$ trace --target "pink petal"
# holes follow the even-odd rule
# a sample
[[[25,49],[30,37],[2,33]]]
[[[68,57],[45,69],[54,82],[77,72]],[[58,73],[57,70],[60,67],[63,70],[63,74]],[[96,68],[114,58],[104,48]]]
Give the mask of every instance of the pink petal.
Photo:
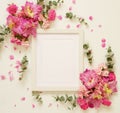
[[[106,42],[106,39],[104,38],[100,41],[102,42]]]
[[[89,20],[92,21],[93,19],[93,17],[91,16],[89,16]]]
[[[9,56],[10,60],[14,60],[14,56],[12,55]]]
[[[0,80],[5,80],[6,78],[6,76],[4,75],[0,75]]]
[[[66,27],[68,30],[70,27],[69,23]]]
[[[104,44],[103,42],[101,46],[103,47],[101,48],[103,48],[107,47],[106,46],[105,42]]]
[[[99,28],[103,27],[101,26],[103,25],[98,25]]]
[[[72,9],[71,5],[69,8],[69,11],[73,10]]]
[[[22,96],[21,101],[25,101],[26,99],[27,98],[23,97]]]
[[[93,32],[95,30],[92,29],[89,31]]]
[[[9,47],[5,45],[4,47],[7,48]]]
[[[32,108],[35,108],[35,104],[32,104]]]
[[[14,51],[18,49],[16,47],[12,48],[14,49]]]
[[[75,4],[76,4],[76,0],[72,0],[72,3]]]
[[[9,76],[9,80],[12,81],[14,80],[13,73],[14,72],[10,71],[8,73]]]
[[[60,20],[62,20],[62,16],[60,15],[56,17]]]
[[[80,24],[77,24],[76,27],[79,28],[80,28]]]
[[[51,107],[52,105],[52,103],[49,103],[48,107]]]

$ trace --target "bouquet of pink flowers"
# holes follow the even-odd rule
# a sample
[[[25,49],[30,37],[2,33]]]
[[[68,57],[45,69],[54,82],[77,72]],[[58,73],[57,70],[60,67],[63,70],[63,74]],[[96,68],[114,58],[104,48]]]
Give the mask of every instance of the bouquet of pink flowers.
[[[56,16],[56,13],[54,9],[48,8],[50,9],[46,11],[46,14],[44,14],[45,12],[43,10],[43,6],[39,4],[35,4],[30,2],[26,2],[24,6],[23,5],[19,11],[18,8],[15,4],[13,4],[9,5],[7,9],[7,10],[9,13],[8,17],[7,18],[7,24],[9,28],[11,31],[12,36],[11,37],[11,43],[16,43],[14,44],[20,45],[24,44],[25,41],[28,41],[29,37],[32,36],[36,37],[36,33],[37,29],[39,23],[41,23],[41,27],[45,29],[50,27],[50,22],[55,20]]]
[[[100,107],[101,104],[108,106],[112,105],[111,104],[111,100],[110,102],[109,97],[115,92],[117,92],[116,83],[117,85],[116,77],[114,72],[109,72],[107,66],[104,64],[102,64],[96,69],[89,70],[87,69],[82,73],[80,75],[80,79],[82,82],[83,86],[81,86],[80,90],[78,95],[79,95],[77,99],[77,102],[82,109],[85,110],[89,108],[96,108]]]

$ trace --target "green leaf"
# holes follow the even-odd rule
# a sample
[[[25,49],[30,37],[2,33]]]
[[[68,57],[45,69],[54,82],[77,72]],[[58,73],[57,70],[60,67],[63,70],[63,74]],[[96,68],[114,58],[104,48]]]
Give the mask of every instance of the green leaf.
[[[55,1],[53,1],[52,4],[56,6],[57,6],[57,2]]]

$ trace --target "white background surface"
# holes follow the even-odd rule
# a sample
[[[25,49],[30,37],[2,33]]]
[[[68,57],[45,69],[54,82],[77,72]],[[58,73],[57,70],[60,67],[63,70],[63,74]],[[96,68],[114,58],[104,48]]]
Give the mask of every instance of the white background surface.
[[[53,94],[44,94],[43,97],[44,102],[42,106],[41,106],[36,102],[32,99],[31,92],[31,74],[32,70],[31,51],[31,47],[27,50],[22,50],[22,51],[21,55],[18,50],[14,52],[10,43],[6,41],[6,44],[4,44],[8,46],[8,48],[3,47],[0,51],[0,75],[6,75],[7,79],[3,81],[0,81],[0,113],[54,113],[62,113],[60,112],[67,113],[119,113],[120,97],[120,91],[111,98],[112,100],[112,105],[110,108],[106,108],[102,107],[100,109],[96,110],[89,110],[84,112],[78,108],[72,111],[67,110],[66,106],[60,105],[57,109],[57,103],[54,102],[53,97],[52,99]],[[72,6],[73,10],[77,15],[82,16],[87,20],[90,26],[89,28],[82,28],[85,29],[85,38],[86,42],[89,42],[94,53],[94,66],[97,66],[99,63],[104,62],[105,59],[104,54],[105,56],[105,51],[106,50],[101,47],[101,39],[106,37],[107,41],[107,45],[111,45],[114,51],[115,55],[116,63],[115,67],[116,69],[116,73],[118,81],[118,91],[120,87],[120,52],[119,48],[120,38],[120,28],[119,30],[120,22],[120,13],[119,15],[120,7],[119,8],[120,1],[118,0],[76,0],[76,5],[72,4],[71,0],[65,0],[65,1],[64,5],[60,8],[58,8],[58,14],[63,16],[64,17],[66,11],[68,11],[69,7]],[[14,69],[15,60],[21,59],[26,53],[29,59],[29,65],[28,70],[22,82],[17,81],[18,75],[19,74],[12,70]],[[6,23],[7,12],[6,11],[7,4],[9,4],[13,2],[18,4],[19,6],[25,3],[25,0],[1,0],[0,3],[0,23],[1,25]],[[57,20],[52,26],[51,28],[56,29],[66,29],[67,24],[70,24],[70,29],[77,29],[76,27],[77,23],[76,22],[72,22],[64,18],[63,19],[62,21]],[[14,79],[15,80],[11,81],[7,78],[9,78],[8,71],[13,71],[13,73]],[[8,56],[12,54],[16,56],[14,61],[10,61]],[[88,18],[92,15],[93,17],[93,22],[89,21]],[[21,101],[22,96],[23,97],[27,98],[26,99],[25,101]],[[89,67],[85,59],[85,61],[85,67]],[[49,103],[53,103],[51,107],[48,107]],[[31,104],[35,104],[35,108],[33,109]],[[102,25],[101,29],[97,26]],[[92,30],[93,28],[93,32],[89,32]],[[13,64],[13,66],[9,65]],[[33,1],[35,0],[30,0]]]

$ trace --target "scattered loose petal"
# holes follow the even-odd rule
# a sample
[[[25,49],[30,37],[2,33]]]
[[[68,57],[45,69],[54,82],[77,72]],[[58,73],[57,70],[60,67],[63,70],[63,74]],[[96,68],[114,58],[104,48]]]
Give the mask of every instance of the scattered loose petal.
[[[69,9],[70,12],[72,10],[72,6],[70,6]]]
[[[6,78],[6,76],[4,75],[0,75],[0,80],[5,80]]]
[[[107,47],[106,46],[105,42],[104,44],[103,42],[101,46],[103,47],[101,48],[103,48]]]
[[[15,47],[13,47],[14,51],[18,49]]]
[[[52,105],[52,103],[49,103],[48,107],[51,107]]]
[[[72,3],[75,4],[76,4],[76,0],[72,0]]]
[[[92,21],[93,19],[93,17],[91,16],[89,16],[89,20]]]
[[[63,19],[61,15],[57,16],[58,19],[61,20]]]
[[[32,108],[35,108],[35,104],[32,104]]]
[[[103,25],[98,25],[99,28],[103,27],[101,26]]]
[[[69,23],[66,27],[68,30],[70,27]]]
[[[106,39],[104,38],[100,41],[104,43],[105,41],[106,43]]]
[[[14,60],[14,56],[12,55],[9,56],[10,60]]]
[[[27,98],[23,97],[22,96],[21,101],[25,101],[26,99]]]
[[[95,30],[92,29],[89,31],[93,32]]]
[[[57,104],[57,109],[59,106],[59,104]]]
[[[80,28],[80,24],[77,24],[76,27],[79,28]]]
[[[14,80],[13,73],[14,72],[10,71],[8,73],[9,76],[9,80],[12,81]]]
[[[4,47],[7,48],[9,47],[5,45]]]

